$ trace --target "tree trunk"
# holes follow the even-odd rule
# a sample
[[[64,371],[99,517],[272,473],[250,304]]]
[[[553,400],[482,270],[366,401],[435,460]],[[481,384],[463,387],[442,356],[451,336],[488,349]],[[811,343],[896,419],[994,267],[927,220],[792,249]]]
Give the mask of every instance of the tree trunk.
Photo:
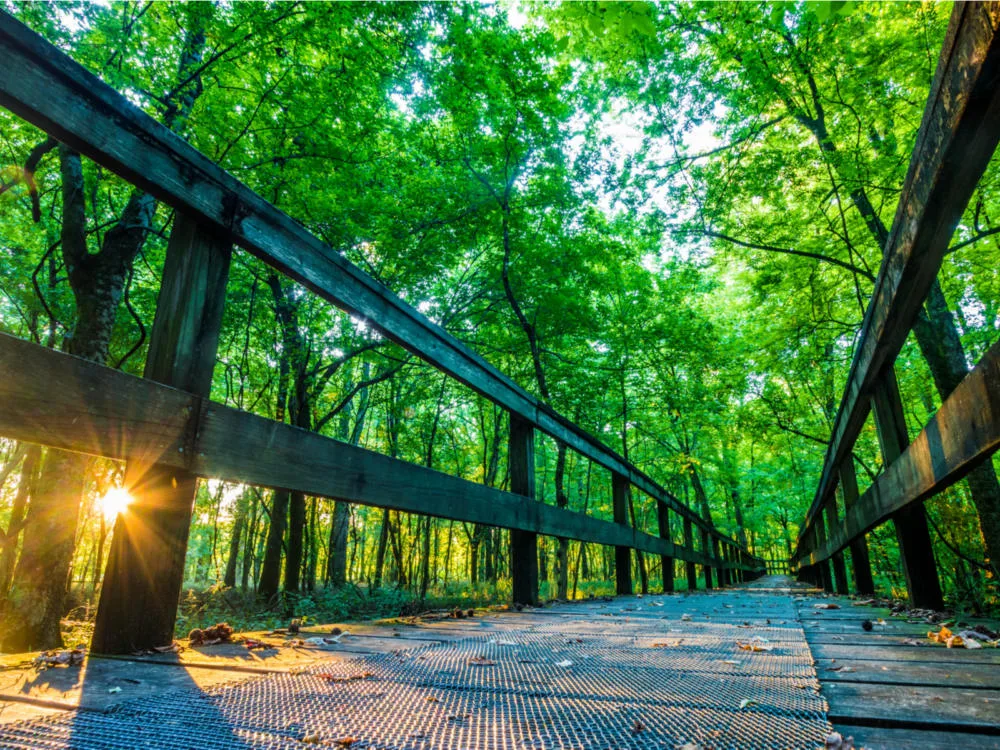
[[[386,549],[389,537],[389,529],[390,523],[389,510],[383,509],[379,537],[376,555],[374,576],[373,581],[373,588],[377,589],[382,587]]]
[[[33,494],[37,476],[37,471],[41,457],[41,447],[32,444],[28,449],[21,465],[21,473],[17,490],[12,504],[8,526],[3,538],[0,556],[0,601],[6,601],[9,592],[17,554],[18,540],[25,521],[28,499]]]
[[[46,455],[26,514],[24,543],[4,613],[4,632],[0,641],[0,650],[12,653],[58,648],[62,647],[60,621],[64,611],[67,578],[74,550],[76,529],[86,473],[92,459],[80,454],[51,450]]]
[[[236,584],[236,574],[244,526],[246,525],[247,495],[244,491],[237,503],[229,549],[226,568],[223,581],[226,587],[234,588]]]
[[[326,577],[328,582],[336,587],[345,586],[347,579],[347,551],[348,531],[350,516],[350,505],[343,501],[335,501],[334,510],[329,539]]]
[[[281,576],[281,566],[283,542],[287,521],[289,501],[289,492],[282,490],[275,490],[272,494],[272,504],[264,552],[264,557],[257,591],[260,598],[266,601],[271,601],[278,592]]]

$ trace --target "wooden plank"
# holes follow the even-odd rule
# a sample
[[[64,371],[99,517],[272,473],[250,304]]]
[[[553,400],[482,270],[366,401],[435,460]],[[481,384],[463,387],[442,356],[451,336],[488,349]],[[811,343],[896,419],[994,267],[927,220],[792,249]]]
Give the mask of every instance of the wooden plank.
[[[939,750],[946,748],[957,750],[1000,750],[1000,737],[962,732],[950,732],[862,726],[842,723],[835,723],[833,728],[844,736],[854,738],[854,747],[870,750]]]
[[[967,689],[947,687],[921,687],[828,682],[822,685],[822,693],[829,703],[828,718],[833,722],[878,723],[885,726],[898,726],[946,729],[965,727],[1000,735],[1000,691]]]
[[[302,492],[311,495],[608,545],[621,545],[702,564],[708,561],[704,554],[622,525],[531,500],[347,444],[317,434],[206,401],[190,394],[0,334],[0,435],[109,458],[139,460],[184,469],[194,475]]]
[[[1000,87],[995,85],[1000,68],[1000,3],[956,3],[940,58],[882,263],[833,429],[816,495],[802,528],[804,533],[835,488],[838,469],[849,455],[868,414],[868,402],[879,374],[896,359],[936,276],[953,232],[1000,139]]]
[[[856,641],[846,640],[833,640],[829,634],[823,634],[816,636],[806,633],[814,659],[829,659],[848,660],[854,658],[862,658],[866,660],[875,660],[888,664],[895,662],[922,662],[939,664],[946,668],[953,666],[983,664],[996,666],[1000,665],[1000,651],[993,649],[982,649],[971,651],[948,649],[943,647],[902,645],[903,638]]]
[[[865,659],[863,653],[856,659],[842,659],[820,658],[816,660],[817,675],[822,682],[855,682],[871,684],[890,684],[916,686],[944,686],[960,688],[1000,690],[1000,671],[992,664],[975,664],[907,661],[891,662]]]
[[[808,564],[827,559],[864,533],[882,523],[903,508],[932,496],[960,479],[981,461],[985,460],[1000,447],[1000,342],[989,349],[975,369],[964,378],[917,437],[848,511],[845,519],[831,535],[823,547],[814,551],[801,562]]]
[[[364,320],[393,341],[602,466],[626,476],[632,484],[712,534],[718,533],[664,488],[604,444],[538,400],[450,334],[432,322],[283,213],[160,124],[99,79],[4,11],[0,13],[0,104],[168,204],[230,235],[233,242],[343,309]]]

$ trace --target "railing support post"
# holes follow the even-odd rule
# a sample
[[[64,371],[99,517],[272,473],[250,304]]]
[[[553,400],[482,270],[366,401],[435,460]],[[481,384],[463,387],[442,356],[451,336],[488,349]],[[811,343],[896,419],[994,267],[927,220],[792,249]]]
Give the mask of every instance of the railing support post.
[[[846,596],[849,592],[848,588],[845,562],[842,552],[838,552],[831,559],[834,577],[836,593]],[[835,493],[827,503],[824,510],[826,515],[826,524],[831,536],[839,524],[836,503],[836,496]]]
[[[512,587],[513,604],[538,605],[538,568],[537,533],[511,529],[510,534],[510,544]],[[508,453],[511,492],[527,497],[534,501],[535,493],[534,429],[530,423],[511,411]]]
[[[613,515],[613,519],[617,524],[628,525],[628,519],[627,512],[629,495],[631,491],[630,481],[624,476],[616,472],[612,472]],[[626,546],[615,546],[616,591],[617,595],[632,595],[631,565],[631,549]]]
[[[704,577],[705,587],[708,591],[713,588],[712,573],[712,568],[709,562],[713,557],[712,549],[709,540],[709,533],[702,529],[701,534],[702,545],[701,550],[706,562],[703,566],[703,571]]]
[[[814,523],[814,549],[819,550],[824,546],[826,541],[825,520],[822,513],[816,515]],[[833,592],[833,587],[832,578],[830,572],[829,560],[823,560],[816,565],[819,575],[819,585],[826,591]]]
[[[694,551],[693,525],[691,519],[684,517],[683,522],[684,545],[688,551]],[[693,591],[697,589],[697,577],[696,564],[688,560],[685,565],[687,584],[688,591]]]
[[[943,608],[943,599],[924,507],[920,502],[899,511],[892,517],[899,545],[901,562],[906,578],[908,593],[913,607],[939,610]],[[903,410],[894,369],[889,366],[878,381],[872,400],[874,414],[884,465],[888,466],[898,458],[909,443]]]
[[[874,596],[875,590],[866,537],[862,535],[850,544],[855,593],[865,596]],[[845,515],[859,499],[859,493],[853,457],[849,455],[838,470],[841,489],[844,501]]]
[[[91,649],[97,654],[128,654],[172,643],[181,588],[197,480],[190,472],[155,463],[154,455],[148,461],[130,460],[126,470],[126,485],[135,500],[116,522],[96,619]],[[182,213],[178,213],[170,236],[144,373],[144,377],[206,398],[209,394],[216,356],[231,255],[231,242]],[[196,443],[199,414],[191,414],[189,451]]]
[[[674,558],[665,555],[661,555],[662,587],[662,591],[665,593],[674,592]],[[660,538],[668,541],[672,541],[670,522],[669,509],[664,502],[657,500],[657,513],[659,534]]]
[[[713,557],[716,563],[716,581],[719,588],[723,588],[728,585],[728,571],[725,565],[723,547],[718,538],[713,535],[710,539]]]

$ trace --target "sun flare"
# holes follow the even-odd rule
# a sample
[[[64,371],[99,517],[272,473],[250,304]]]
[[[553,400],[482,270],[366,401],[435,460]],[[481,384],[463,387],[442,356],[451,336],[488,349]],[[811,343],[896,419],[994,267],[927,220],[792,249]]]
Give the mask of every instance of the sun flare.
[[[106,520],[113,522],[120,513],[124,512],[133,501],[133,497],[123,488],[117,487],[109,490],[101,499],[101,506],[103,514]]]

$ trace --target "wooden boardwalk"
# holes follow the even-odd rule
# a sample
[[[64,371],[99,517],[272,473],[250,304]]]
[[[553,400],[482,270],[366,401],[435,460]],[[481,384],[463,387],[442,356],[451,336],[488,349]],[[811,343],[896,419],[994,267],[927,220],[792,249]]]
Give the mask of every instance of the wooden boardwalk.
[[[782,576],[771,576],[746,585],[705,593],[623,597],[450,619],[340,625],[351,633],[325,649],[284,647],[268,652],[247,652],[242,645],[221,645],[173,654],[119,659],[91,658],[83,668],[7,671],[0,687],[0,748],[162,747],[167,748],[294,748],[316,743],[357,748],[703,748],[818,748],[834,728],[854,736],[859,747],[900,749],[917,747],[1000,748],[1000,651],[969,651],[903,643],[926,640],[926,626],[827,596]],[[887,623],[866,633],[861,622],[881,618]],[[834,600],[841,609],[816,609]],[[329,625],[310,632],[330,634]]]
[[[841,596],[822,600],[809,595],[796,603],[828,707],[828,716],[835,728],[846,735],[853,735],[858,745],[868,748],[1000,748],[1000,650],[985,648],[975,650],[953,649],[929,641],[927,634],[940,628],[920,617],[892,616],[889,609],[859,605]],[[841,608],[834,610],[816,609],[816,603],[836,602]],[[874,625],[869,632],[862,626],[866,620]]]

